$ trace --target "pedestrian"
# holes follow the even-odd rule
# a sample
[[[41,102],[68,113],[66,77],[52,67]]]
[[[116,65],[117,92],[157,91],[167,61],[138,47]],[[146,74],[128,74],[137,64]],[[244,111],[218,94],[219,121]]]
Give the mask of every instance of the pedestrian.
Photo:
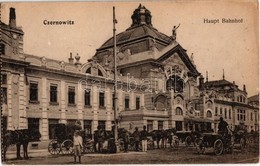
[[[143,152],[147,152],[147,137],[148,133],[146,129],[146,126],[143,126],[143,130],[141,132],[141,136],[142,146],[142,150]]]
[[[173,136],[173,132],[171,131],[169,131],[167,135],[168,137],[168,141],[170,145],[171,149],[172,148],[172,144]]]
[[[83,147],[83,143],[82,138],[79,134],[79,132],[77,129],[74,133],[73,139],[74,153],[74,163],[76,163],[77,156],[79,159],[79,163],[81,163],[81,150]]]
[[[138,151],[139,151],[140,137],[140,132],[138,131],[138,127],[135,127],[135,130],[133,134],[135,146],[135,150]]]
[[[123,136],[124,148],[124,152],[127,153],[128,152],[129,138],[129,134],[127,130],[123,129]]]

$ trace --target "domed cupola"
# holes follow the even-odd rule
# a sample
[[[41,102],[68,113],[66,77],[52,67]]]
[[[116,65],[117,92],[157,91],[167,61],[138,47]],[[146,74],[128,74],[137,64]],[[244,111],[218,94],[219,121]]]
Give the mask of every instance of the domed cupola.
[[[132,24],[131,27],[140,25],[141,24],[146,24],[152,26],[152,24],[151,17],[152,19],[151,13],[150,11],[140,4],[138,8],[134,10],[136,11],[133,12],[132,18],[131,16],[132,20]]]

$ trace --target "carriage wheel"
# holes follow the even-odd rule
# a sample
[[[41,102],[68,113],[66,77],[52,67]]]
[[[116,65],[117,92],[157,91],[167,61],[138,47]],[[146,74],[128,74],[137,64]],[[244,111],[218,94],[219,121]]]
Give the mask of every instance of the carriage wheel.
[[[201,154],[205,152],[205,145],[204,147],[202,138],[196,138],[194,142],[194,144],[198,153]]]
[[[216,155],[221,155],[223,151],[224,147],[223,142],[219,139],[217,139],[214,143],[214,151]]]
[[[72,154],[73,152],[73,142],[70,140],[68,139],[64,141],[63,142],[61,146],[61,149],[63,154]]]
[[[185,144],[186,146],[190,146],[192,141],[191,137],[189,136],[188,135],[185,139]]]
[[[49,143],[48,148],[48,150],[50,154],[54,155],[58,155],[59,154],[61,150],[61,145],[60,144],[57,140],[53,140]]]
[[[123,140],[119,140],[119,149],[120,151],[124,151],[124,144]]]
[[[92,141],[88,142],[84,142],[83,147],[84,145],[83,152],[86,153],[93,153],[94,151],[94,142]]]

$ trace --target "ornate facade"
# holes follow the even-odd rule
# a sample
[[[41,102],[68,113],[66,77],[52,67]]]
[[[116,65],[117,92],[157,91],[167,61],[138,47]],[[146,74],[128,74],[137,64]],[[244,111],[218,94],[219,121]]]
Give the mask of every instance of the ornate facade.
[[[117,119],[119,126],[131,131],[136,126],[140,128],[145,124],[149,130],[175,128],[182,131],[197,130],[207,130],[212,129],[216,132],[220,115],[232,126],[243,124],[250,130],[259,130],[259,105],[248,104],[246,88],[240,90],[236,84],[228,82],[224,79],[216,81],[205,81],[202,75],[198,72],[191,56],[187,55],[186,51],[176,40],[176,32],[174,31],[172,36],[168,36],[158,31],[152,24],[152,16],[149,10],[141,5],[132,13],[132,25],[125,31],[116,36],[118,51],[117,55],[118,69],[117,92],[118,102]],[[114,122],[113,99],[114,91],[113,68],[114,64],[113,57],[113,38],[108,39],[97,51],[95,55],[86,63],[80,63],[80,55],[70,55],[68,62],[30,55],[23,52],[23,30],[16,26],[15,8],[10,8],[10,24],[1,22],[2,48],[1,90],[3,95],[2,112],[4,129],[15,129],[30,128],[39,129],[42,135],[42,141],[47,141],[54,137],[51,125],[59,123],[75,123],[76,120],[80,120],[83,127],[91,133],[96,130],[98,125],[102,126],[109,131]]]

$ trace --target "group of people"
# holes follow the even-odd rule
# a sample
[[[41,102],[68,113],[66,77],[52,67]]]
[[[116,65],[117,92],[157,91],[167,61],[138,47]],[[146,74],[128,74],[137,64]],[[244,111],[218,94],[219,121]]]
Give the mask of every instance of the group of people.
[[[98,129],[94,134],[94,148],[95,152],[102,152],[103,144],[105,141],[105,139],[109,138],[108,145],[108,150],[109,148],[111,153],[116,152],[116,147],[114,137],[114,127],[112,127],[112,131],[108,134],[104,129],[99,126],[98,125]],[[143,125],[143,130],[139,131],[138,127],[135,127],[135,131],[131,134],[134,140],[134,145],[135,151],[140,151],[138,150],[142,149],[142,152],[147,152],[147,148],[148,132],[145,125],[144,127]],[[75,163],[78,156],[79,160],[79,163],[81,163],[81,153],[83,146],[83,140],[81,136],[80,135],[78,130],[76,130],[73,137],[74,155],[74,161]],[[130,135],[128,131],[124,129],[122,129],[120,134],[120,138],[123,140],[124,148],[124,152],[128,152],[128,150],[130,142]],[[221,116],[218,128],[219,129],[219,133],[226,137],[228,132],[228,126],[227,121],[226,123],[222,117]],[[172,132],[167,133],[167,138],[166,136],[164,141],[163,140],[163,135],[162,138],[162,144],[164,144],[163,141],[166,145],[166,139],[172,148],[172,144],[174,133],[174,132],[170,131]],[[98,149],[95,148],[98,143]],[[159,141],[157,141],[157,144],[159,144]],[[141,143],[141,147],[139,147],[140,145],[140,141]],[[159,149],[159,145],[157,145],[158,147]]]
[[[147,147],[148,133],[146,129],[146,126],[143,126],[143,130],[141,131],[138,130],[138,127],[135,128],[135,130],[132,135],[133,135],[134,139],[135,149],[137,151],[139,151],[139,145],[141,140],[141,146],[142,146],[141,148],[143,152],[147,152]]]

